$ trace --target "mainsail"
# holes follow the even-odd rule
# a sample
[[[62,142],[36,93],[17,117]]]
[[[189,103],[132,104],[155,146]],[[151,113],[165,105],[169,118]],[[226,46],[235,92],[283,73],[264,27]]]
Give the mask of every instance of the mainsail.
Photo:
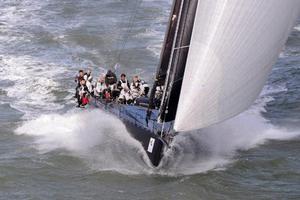
[[[163,96],[162,101],[160,108],[159,121],[164,122],[172,121],[175,119],[177,107],[179,99],[182,82],[191,38],[196,10],[198,0],[174,0],[173,6],[170,15],[169,25],[161,55],[161,59],[160,64],[158,68],[156,76],[156,80],[152,89],[150,99],[150,103],[149,107],[150,109],[154,108],[154,100],[153,102],[156,86],[163,85],[165,88],[165,92]]]
[[[176,3],[180,2],[180,7],[179,12],[175,15],[178,19],[174,36],[172,48],[172,51],[170,55],[168,66],[167,76],[164,84],[165,90],[160,108],[159,121],[164,122],[172,121],[175,119],[182,83],[184,73],[189,49],[194,22],[198,0],[175,0]]]
[[[293,26],[299,15],[300,11],[300,0],[200,0],[198,4],[189,52],[186,65],[174,127],[175,131],[187,131],[202,128],[220,122],[236,115],[247,109],[254,101],[260,93],[270,71],[285,43]]]
[[[173,46],[175,38],[176,30],[179,18],[178,19],[178,15],[180,11],[181,5],[181,1],[179,0],[175,0],[173,3],[172,9],[171,9],[169,22],[166,33],[160,57],[160,62],[156,72],[155,81],[151,91],[149,105],[149,109],[153,109],[155,107],[154,104],[154,99],[156,88],[157,86],[161,86],[165,84],[167,74],[171,55],[172,54]]]

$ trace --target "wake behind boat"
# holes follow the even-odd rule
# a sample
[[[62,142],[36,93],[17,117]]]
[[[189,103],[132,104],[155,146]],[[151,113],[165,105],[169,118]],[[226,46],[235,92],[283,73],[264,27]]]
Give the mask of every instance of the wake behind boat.
[[[277,1],[273,0],[246,0],[241,2],[233,0],[228,1],[218,0],[213,1],[205,0],[174,0],[171,11],[169,23],[156,76],[149,98],[147,94],[134,97],[131,96],[132,89],[125,75],[121,75],[121,80],[112,82],[106,81],[100,96],[95,95],[88,73],[83,80],[78,80],[80,90],[77,95],[81,107],[89,103],[95,106],[108,111],[120,118],[134,138],[141,142],[154,166],[158,166],[163,155],[164,150],[169,144],[173,135],[178,132],[184,132],[204,128],[228,119],[242,112],[252,105],[262,89],[270,71],[286,41],[291,30],[300,13],[300,1],[296,0]],[[110,80],[117,79],[110,71],[105,79]],[[159,90],[162,90],[161,95],[158,99]]]

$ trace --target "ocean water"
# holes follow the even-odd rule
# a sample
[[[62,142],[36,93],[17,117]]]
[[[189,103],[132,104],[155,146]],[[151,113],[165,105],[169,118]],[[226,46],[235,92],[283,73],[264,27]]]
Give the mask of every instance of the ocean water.
[[[290,36],[285,49],[281,54],[260,96],[249,110],[230,120],[216,126],[186,134],[179,134],[174,141],[173,150],[168,152],[159,168],[155,169],[151,167],[140,144],[130,137],[123,124],[116,118],[98,110],[79,110],[74,107],[74,76],[79,68],[92,68],[95,76],[120,62],[119,73],[138,74],[151,83],[159,60],[159,56],[171,4],[171,0],[50,0],[1,0],[0,5],[0,199],[242,199],[300,199],[300,25],[296,26]]]

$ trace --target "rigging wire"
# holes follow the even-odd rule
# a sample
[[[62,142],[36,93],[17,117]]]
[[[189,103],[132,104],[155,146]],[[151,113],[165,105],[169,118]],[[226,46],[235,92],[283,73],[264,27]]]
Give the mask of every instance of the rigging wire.
[[[130,18],[127,26],[128,28],[123,41],[122,42],[119,49],[117,57],[117,62],[118,64],[121,60],[121,56],[122,52],[126,47],[126,43],[127,44],[130,37],[131,32],[132,34],[133,27],[136,21],[136,18],[138,13],[138,9],[139,9],[141,5],[143,0],[136,0],[135,6],[133,10],[133,13]],[[121,35],[120,38],[122,37]]]

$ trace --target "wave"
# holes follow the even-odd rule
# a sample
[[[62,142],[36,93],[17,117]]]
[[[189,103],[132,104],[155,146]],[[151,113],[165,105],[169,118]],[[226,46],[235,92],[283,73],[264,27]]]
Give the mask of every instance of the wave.
[[[34,146],[42,153],[46,153],[61,149],[66,150],[74,156],[79,157],[91,167],[91,169],[99,171],[114,171],[124,174],[157,174],[165,176],[177,176],[204,173],[210,170],[218,170],[223,169],[235,160],[238,150],[247,150],[261,145],[270,140],[288,140],[300,135],[300,131],[289,131],[282,128],[278,128],[271,124],[259,114],[262,110],[263,103],[259,102],[249,110],[238,116],[223,123],[197,131],[186,133],[179,133],[157,169],[151,167],[148,159],[140,143],[132,138],[120,120],[111,115],[99,110],[74,110],[62,115],[56,114],[42,115],[36,119],[27,121],[15,131],[18,134],[23,134],[31,136],[35,138]],[[266,97],[264,103],[270,100]]]
[[[23,56],[17,57],[11,56],[7,56],[0,60],[0,69],[2,69],[0,73],[1,77],[1,80],[8,80],[13,83],[11,86],[3,88],[7,93],[7,97],[13,99],[13,100],[9,102],[13,107],[25,113],[26,113],[26,117],[33,117],[35,113],[34,111],[39,112],[45,110],[57,110],[62,108],[63,106],[59,104],[53,102],[57,99],[54,93],[56,91],[60,91],[60,84],[55,80],[56,76],[66,71],[61,69],[55,65],[50,63],[42,63],[29,56]]]

